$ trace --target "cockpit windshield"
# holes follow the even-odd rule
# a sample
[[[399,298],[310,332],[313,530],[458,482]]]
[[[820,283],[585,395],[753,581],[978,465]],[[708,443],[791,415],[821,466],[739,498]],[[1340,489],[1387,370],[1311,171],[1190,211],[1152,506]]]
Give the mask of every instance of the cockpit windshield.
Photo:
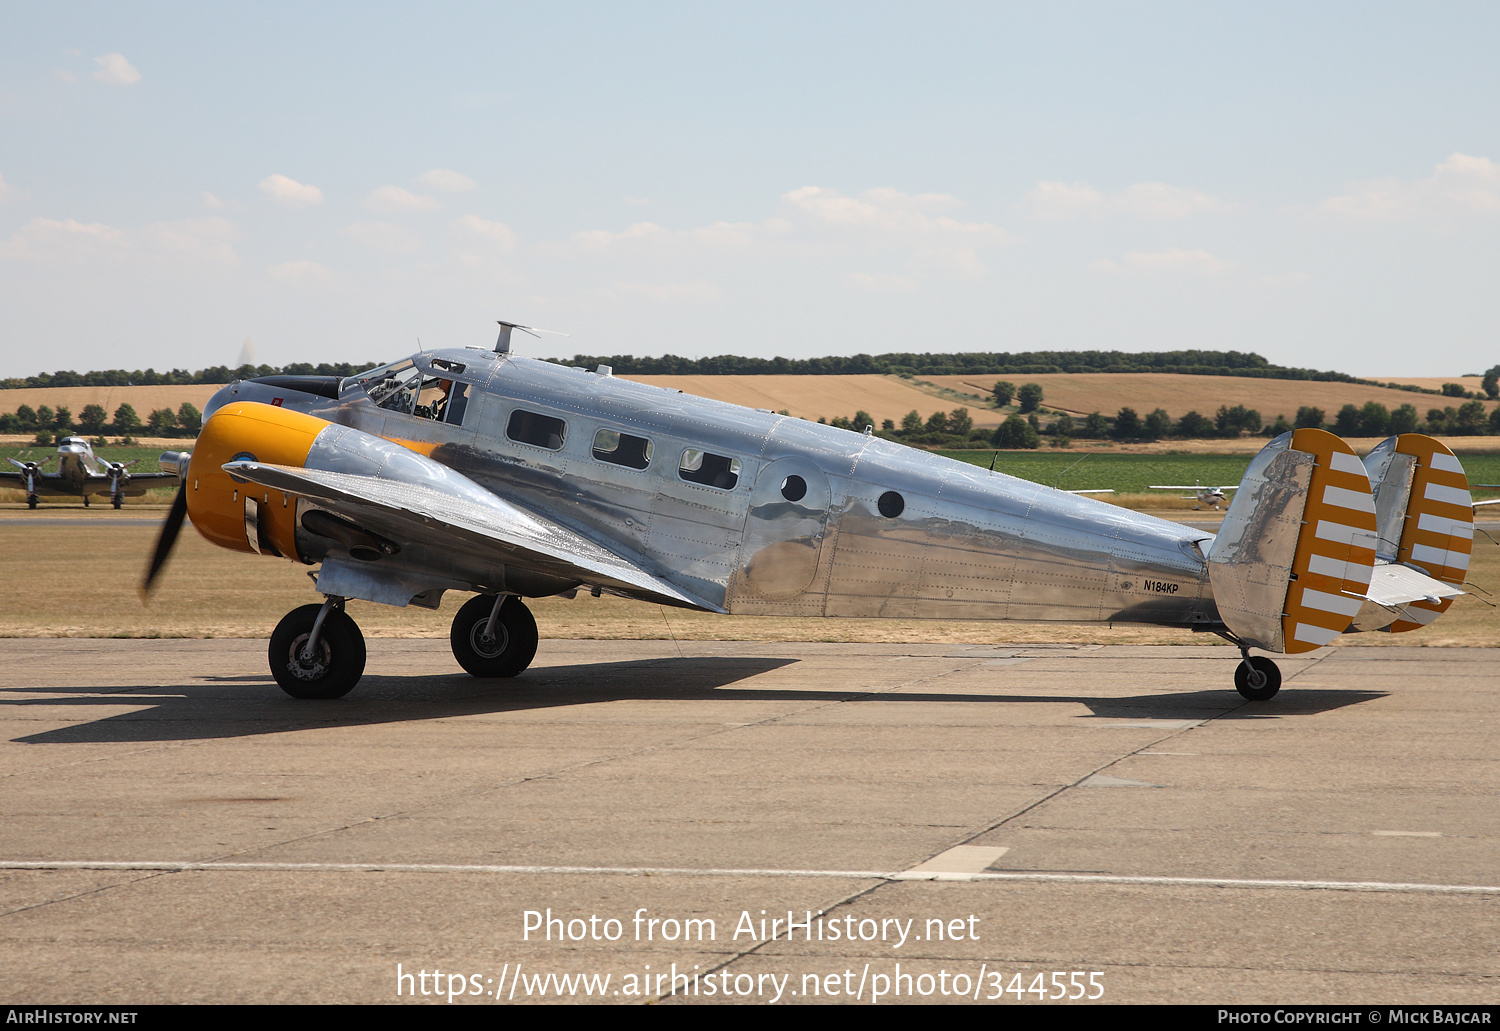
[[[402,361],[373,369],[354,378],[355,383],[363,390],[377,406],[388,410],[411,413],[421,374],[410,359]]]
[[[425,374],[409,359],[367,371],[349,381],[364,391],[378,407],[391,411],[454,424],[461,424],[466,407],[469,385],[429,373]],[[436,359],[433,364],[444,371],[463,373],[465,365]]]

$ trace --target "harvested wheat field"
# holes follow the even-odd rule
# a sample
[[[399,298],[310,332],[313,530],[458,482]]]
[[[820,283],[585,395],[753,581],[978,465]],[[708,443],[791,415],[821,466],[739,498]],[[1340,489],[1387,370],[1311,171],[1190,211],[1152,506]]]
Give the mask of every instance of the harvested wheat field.
[[[1483,394],[1482,376],[1415,377],[1403,376],[1370,376],[1365,378],[1402,384],[1409,384],[1428,389],[1441,390],[1442,386],[1449,383],[1458,383],[1467,391]]]
[[[1321,407],[1329,423],[1345,403],[1360,406],[1373,400],[1393,410],[1403,404],[1412,404],[1423,418],[1428,410],[1462,403],[1459,399],[1348,383],[1152,373],[1093,373],[1022,376],[940,376],[924,378],[935,385],[988,398],[995,381],[1004,378],[1018,385],[1033,381],[1043,387],[1045,407],[1083,416],[1095,411],[1111,416],[1122,407],[1131,407],[1141,415],[1160,407],[1176,420],[1192,409],[1210,417],[1222,405],[1240,405],[1257,410],[1268,424],[1281,414],[1292,420],[1299,406]],[[1487,411],[1497,403],[1487,402]]]
[[[118,405],[129,403],[144,423],[152,410],[169,408],[175,413],[184,402],[192,403],[200,411],[221,385],[92,386],[0,389],[0,414],[13,413],[23,404],[35,409],[45,405],[55,410],[59,407],[68,407],[76,421],[85,405],[100,404],[111,418]]]
[[[677,376],[632,376],[623,378],[753,408],[769,409],[810,420],[851,417],[863,409],[879,424],[887,418],[897,423],[914,409],[925,419],[935,412],[967,406],[976,427],[998,427],[1003,414],[992,408],[991,388],[999,378],[1042,384],[1046,407],[1082,416],[1097,410],[1109,416],[1127,405],[1142,415],[1160,406],[1176,419],[1191,409],[1210,416],[1222,405],[1256,408],[1268,423],[1279,414],[1292,418],[1300,405],[1321,407],[1329,423],[1344,404],[1362,405],[1372,399],[1391,409],[1410,402],[1424,418],[1427,410],[1462,403],[1453,398],[1344,383],[1167,374],[1107,374],[1102,373],[1023,376],[933,376],[910,380],[888,375],[813,376],[809,375]],[[111,415],[122,402],[131,404],[143,421],[152,410],[167,407],[174,411],[186,400],[202,410],[218,385],[35,388],[0,390],[0,414],[16,411],[20,405],[66,407],[77,417],[85,405],[99,404]],[[1408,381],[1436,387],[1445,382],[1464,382],[1469,389],[1479,389],[1478,379],[1452,377]]]
[[[631,376],[622,378],[753,408],[784,411],[803,419],[852,417],[861,409],[871,414],[877,426],[887,418],[899,423],[908,412],[915,409],[925,418],[937,411],[949,411],[964,404],[963,400],[946,400],[896,376],[873,375],[835,376],[792,375],[670,376]],[[975,406],[970,409],[977,425],[999,426],[998,412]]]

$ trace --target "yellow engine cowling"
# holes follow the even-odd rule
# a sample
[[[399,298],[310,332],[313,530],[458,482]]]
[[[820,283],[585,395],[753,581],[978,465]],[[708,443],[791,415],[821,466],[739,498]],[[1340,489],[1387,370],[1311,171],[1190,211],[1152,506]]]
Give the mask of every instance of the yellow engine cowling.
[[[248,460],[303,468],[315,438],[331,423],[302,413],[256,402],[239,402],[223,406],[206,422],[194,446],[184,485],[189,517],[199,534],[220,547],[259,554],[272,553],[291,558],[297,557],[295,541],[296,502],[283,493],[231,477],[221,467],[231,461]]]

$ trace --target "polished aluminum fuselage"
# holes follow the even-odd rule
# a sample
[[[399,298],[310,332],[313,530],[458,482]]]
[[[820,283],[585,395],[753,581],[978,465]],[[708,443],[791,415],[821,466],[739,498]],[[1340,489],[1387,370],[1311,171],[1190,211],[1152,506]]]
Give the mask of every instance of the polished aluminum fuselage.
[[[309,397],[251,382],[234,384],[217,394],[207,414],[232,399],[275,402],[415,448],[514,504],[568,527],[718,609],[740,614],[1141,623],[1208,628],[1220,626],[1203,559],[1211,534],[862,434],[531,359],[474,350],[444,350],[414,356],[420,368],[437,359],[464,365],[464,373],[434,372],[471,385],[461,426],[377,408],[354,380],[346,380],[338,400]],[[593,457],[593,441],[601,428],[650,439],[652,458],[645,470],[610,464]],[[738,482],[727,490],[682,479],[678,461],[688,448],[738,461]],[[549,450],[509,439],[506,426],[517,408],[566,422],[562,448]],[[882,514],[880,498],[899,494],[899,515]],[[806,488],[792,501],[783,488],[792,476]]]

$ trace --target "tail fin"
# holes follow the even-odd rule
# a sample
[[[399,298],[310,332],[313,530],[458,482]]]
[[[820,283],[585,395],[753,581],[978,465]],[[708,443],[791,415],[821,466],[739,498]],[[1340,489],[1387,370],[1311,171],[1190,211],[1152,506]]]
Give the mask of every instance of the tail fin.
[[[1363,459],[1374,488],[1379,538],[1377,550],[1382,561],[1406,566],[1445,584],[1462,585],[1468,569],[1474,533],[1472,499],[1461,463],[1445,445],[1430,437],[1412,432],[1386,439]],[[1358,621],[1362,628],[1404,632],[1429,624],[1452,605],[1453,596],[1439,597],[1431,590],[1428,597],[1406,603],[1385,617],[1386,626],[1365,625],[1380,613],[1361,612]]]
[[[1376,556],[1376,511],[1367,470],[1346,442],[1324,430],[1305,428],[1274,438],[1251,462],[1208,557],[1210,581],[1221,620],[1243,644],[1278,653],[1306,652],[1327,644],[1349,628],[1368,590]]]

